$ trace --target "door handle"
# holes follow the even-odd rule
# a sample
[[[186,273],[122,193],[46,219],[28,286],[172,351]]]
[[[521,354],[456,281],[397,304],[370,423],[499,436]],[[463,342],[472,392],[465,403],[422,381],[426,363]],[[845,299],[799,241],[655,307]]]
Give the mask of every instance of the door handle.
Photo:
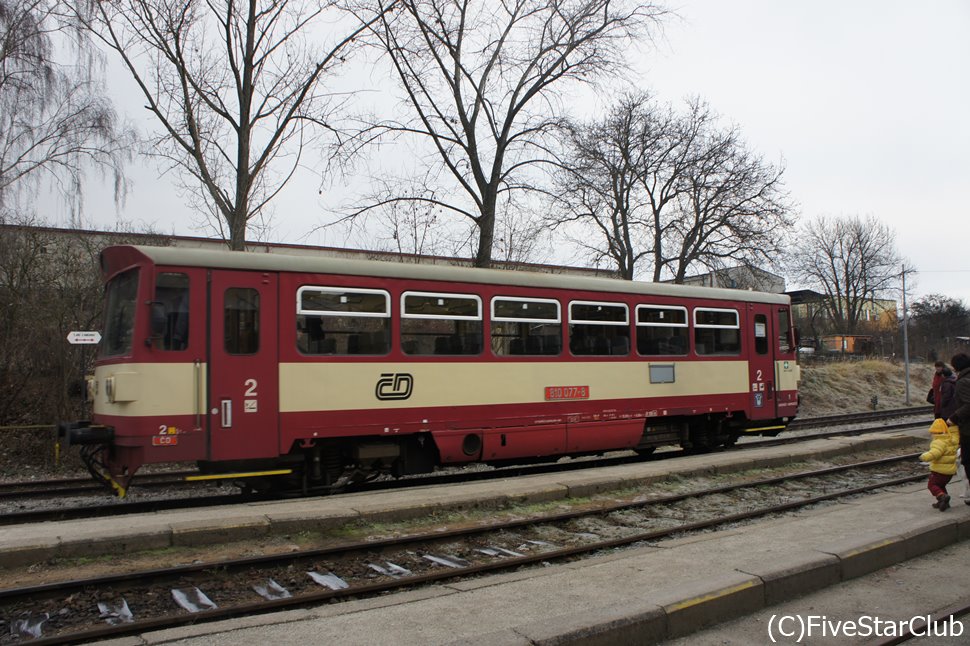
[[[232,428],[232,399],[223,399],[221,402],[221,428]]]
[[[195,429],[199,431],[202,427],[202,396],[200,392],[202,383],[201,374],[201,360],[194,360],[194,397],[195,419]]]

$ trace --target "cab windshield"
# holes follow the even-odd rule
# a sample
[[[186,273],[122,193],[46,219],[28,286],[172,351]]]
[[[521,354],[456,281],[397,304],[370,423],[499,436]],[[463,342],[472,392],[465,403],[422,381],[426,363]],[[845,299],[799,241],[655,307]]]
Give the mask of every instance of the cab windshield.
[[[138,269],[132,269],[113,278],[106,287],[106,304],[104,332],[100,355],[106,357],[126,355],[131,353],[135,319],[135,309],[138,281]]]

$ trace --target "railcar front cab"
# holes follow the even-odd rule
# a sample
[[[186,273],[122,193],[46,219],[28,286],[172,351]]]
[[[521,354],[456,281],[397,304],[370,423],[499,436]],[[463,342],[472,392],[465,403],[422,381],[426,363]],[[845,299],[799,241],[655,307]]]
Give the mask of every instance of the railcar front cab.
[[[282,456],[279,444],[279,375],[277,299],[278,271],[239,271],[233,266],[158,265],[151,256],[135,247],[110,247],[101,254],[101,270],[106,281],[104,325],[94,375],[88,378],[88,396],[92,406],[92,420],[60,424],[59,433],[66,445],[79,445],[82,459],[93,477],[124,497],[137,470],[145,464],[195,462],[201,473],[189,480],[231,479],[255,489],[274,481],[305,486],[303,459],[321,459],[312,442]],[[382,464],[392,458],[379,453],[384,447],[356,441],[354,459]]]
[[[102,252],[101,269],[106,281],[103,333],[93,376],[87,378],[87,395],[92,407],[92,420],[60,424],[59,434],[67,445],[79,445],[82,459],[93,476],[123,497],[134,474],[145,463],[195,461],[205,456],[204,414],[206,331],[203,313],[206,299],[206,275],[202,269],[157,267],[144,255],[132,247],[114,247]]]

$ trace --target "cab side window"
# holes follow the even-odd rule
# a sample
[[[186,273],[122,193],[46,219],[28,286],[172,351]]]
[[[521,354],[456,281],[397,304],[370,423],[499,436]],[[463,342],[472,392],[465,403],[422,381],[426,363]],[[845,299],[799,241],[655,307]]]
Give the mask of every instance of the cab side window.
[[[189,277],[183,273],[166,272],[157,275],[153,306],[153,317],[159,317],[158,323],[161,334],[154,337],[155,348],[167,351],[178,351],[187,349],[189,341],[190,318],[189,303]]]
[[[793,352],[795,343],[792,337],[792,331],[790,317],[788,309],[780,309],[778,312],[778,349],[779,353],[785,354]]]

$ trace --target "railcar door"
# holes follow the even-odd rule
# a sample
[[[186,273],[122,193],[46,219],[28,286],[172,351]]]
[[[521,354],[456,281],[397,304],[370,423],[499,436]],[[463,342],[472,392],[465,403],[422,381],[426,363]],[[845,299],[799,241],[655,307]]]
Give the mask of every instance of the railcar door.
[[[209,401],[209,459],[214,461],[253,459],[278,456],[278,369],[277,275],[271,273],[213,270],[210,278]]]
[[[776,388],[772,341],[775,337],[772,330],[773,324],[771,307],[766,304],[749,304],[747,326],[749,375],[750,419],[772,419],[776,417]]]

